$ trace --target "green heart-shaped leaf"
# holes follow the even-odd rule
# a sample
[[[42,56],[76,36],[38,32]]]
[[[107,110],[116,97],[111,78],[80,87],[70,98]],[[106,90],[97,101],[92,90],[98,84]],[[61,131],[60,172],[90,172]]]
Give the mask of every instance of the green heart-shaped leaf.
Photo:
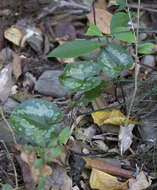
[[[55,124],[59,122],[60,122],[62,118],[62,114],[59,108],[54,104],[45,100],[39,99],[31,99],[25,101],[14,109],[11,115],[11,123],[13,128],[18,134],[22,136],[27,140],[42,146],[45,146],[45,143],[49,141],[51,136],[51,133],[55,131],[56,130],[58,131],[60,127]]]

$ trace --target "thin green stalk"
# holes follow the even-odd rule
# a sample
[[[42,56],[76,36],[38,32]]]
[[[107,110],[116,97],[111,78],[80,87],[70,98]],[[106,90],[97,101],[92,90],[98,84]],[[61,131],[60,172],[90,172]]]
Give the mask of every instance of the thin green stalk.
[[[136,35],[135,32],[132,21],[130,12],[129,5],[128,8],[128,12],[131,22],[134,35],[136,41],[135,58],[135,83],[134,81],[135,85],[135,86],[131,101],[128,112],[126,119],[125,126],[128,126],[128,122],[131,114],[132,108],[134,103],[137,90],[138,77],[140,66],[138,63],[139,62],[138,55],[138,48],[139,32],[139,24],[140,12],[140,8],[141,0],[138,0],[138,4],[137,17],[137,26]],[[128,2],[126,3],[128,4]]]

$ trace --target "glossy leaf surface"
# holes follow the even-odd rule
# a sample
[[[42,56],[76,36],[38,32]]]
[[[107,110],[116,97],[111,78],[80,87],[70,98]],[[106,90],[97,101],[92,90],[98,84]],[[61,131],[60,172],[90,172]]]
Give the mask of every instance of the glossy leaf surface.
[[[108,44],[100,53],[97,60],[99,64],[103,65],[102,66],[102,69],[104,73],[108,76],[112,78],[115,78],[119,76],[123,69],[129,69],[133,64],[133,60],[132,58],[127,51],[120,46],[113,44]]]
[[[17,106],[13,111],[11,115],[11,123],[13,128],[18,134],[22,136],[27,140],[42,146],[44,146],[46,142],[48,142],[53,131],[58,130],[59,126],[55,124],[57,123],[61,120],[62,116],[60,109],[54,104],[45,100],[37,99],[30,99]]]
[[[101,80],[99,77],[95,77],[95,75],[99,73],[101,69],[101,65],[98,64],[93,62],[88,62],[85,61],[81,62],[76,62],[68,64],[66,66],[63,73],[59,78],[60,84],[64,86],[63,87],[72,92],[82,91],[83,92],[90,90],[93,88],[94,88],[100,84]]]

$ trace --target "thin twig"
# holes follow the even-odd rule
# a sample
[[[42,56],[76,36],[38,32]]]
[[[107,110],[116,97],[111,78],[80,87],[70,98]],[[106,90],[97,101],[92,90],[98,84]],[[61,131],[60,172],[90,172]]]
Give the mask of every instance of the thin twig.
[[[129,108],[128,113],[126,119],[125,126],[128,126],[128,123],[132,109],[134,103],[137,90],[138,77],[140,66],[138,63],[139,62],[138,55],[138,48],[139,32],[139,24],[140,12],[140,8],[141,0],[138,0],[138,4],[137,17],[137,27],[136,34],[135,36],[135,32],[131,16],[129,6],[128,7],[128,12],[132,27],[134,36],[135,37],[136,45],[135,43],[136,47],[135,60],[135,86],[133,94]],[[127,0],[126,0],[127,4],[128,4]]]
[[[6,145],[4,141],[2,140],[0,140],[0,141],[3,145],[7,153],[9,159],[12,165],[14,172],[15,178],[15,182],[16,188],[14,189],[18,189],[18,180],[17,176],[16,167],[15,166],[12,158]]]
[[[93,17],[95,26],[96,24],[96,19],[95,6],[94,5],[95,1],[94,0],[92,5],[93,13]]]
[[[13,130],[10,125],[6,118],[5,118],[1,105],[0,108],[0,114],[2,117],[2,118],[6,124],[12,136],[14,143],[15,144],[17,144],[15,136]]]

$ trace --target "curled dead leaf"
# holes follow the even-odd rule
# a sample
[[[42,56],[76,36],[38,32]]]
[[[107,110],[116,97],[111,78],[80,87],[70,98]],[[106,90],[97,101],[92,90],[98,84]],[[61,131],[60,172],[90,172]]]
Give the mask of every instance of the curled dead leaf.
[[[98,126],[102,126],[104,124],[119,125],[117,126],[123,125],[124,127],[126,119],[125,115],[122,115],[124,114],[119,111],[120,110],[112,109],[114,110],[109,111],[111,110],[105,110],[92,113],[92,116],[94,120],[94,124],[95,122]],[[132,124],[138,124],[140,123],[135,121],[129,120],[129,122],[127,123]]]
[[[124,182],[119,182],[116,177],[114,177],[104,172],[94,169],[92,169],[92,172],[90,178],[90,185],[92,189],[105,190],[127,190],[128,188],[128,181]]]
[[[18,29],[14,27],[11,27],[7,29],[4,33],[4,37],[8,40],[10,41],[14,44],[18,46],[20,46],[21,42],[23,36],[21,31]]]

